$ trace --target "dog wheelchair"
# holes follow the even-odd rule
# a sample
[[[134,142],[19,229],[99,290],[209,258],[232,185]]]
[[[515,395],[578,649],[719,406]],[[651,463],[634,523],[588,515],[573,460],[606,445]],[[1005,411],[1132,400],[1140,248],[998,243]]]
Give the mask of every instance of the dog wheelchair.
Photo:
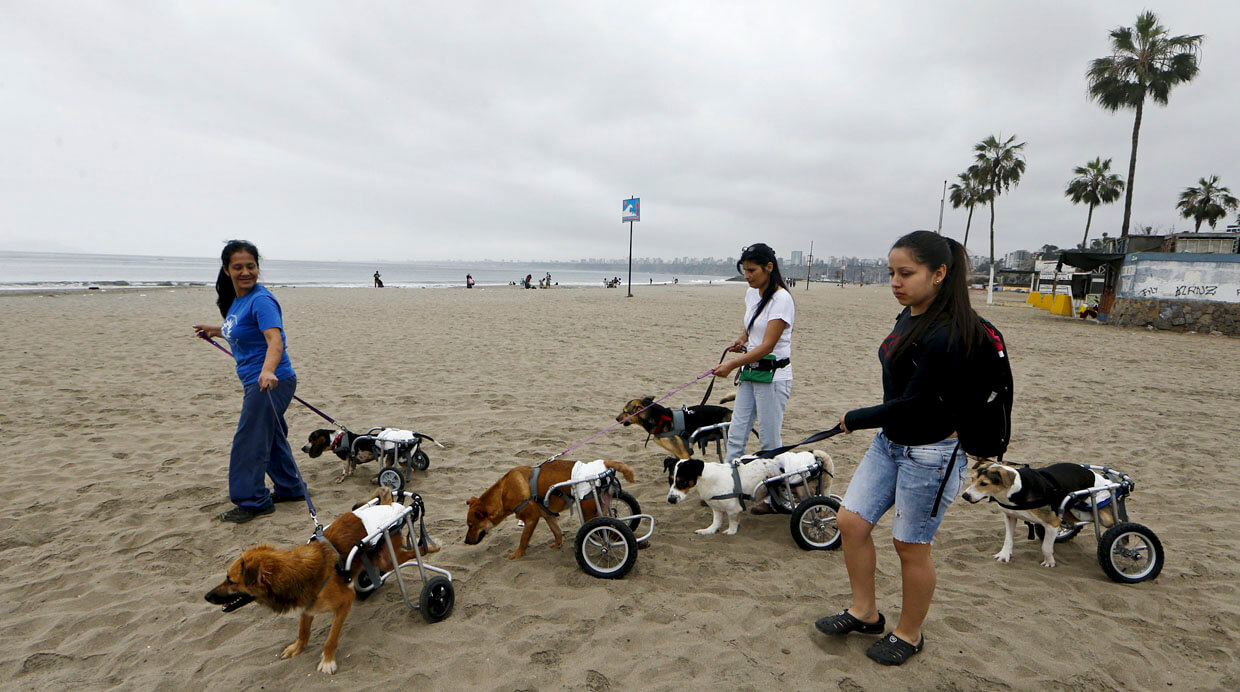
[[[1144,525],[1129,521],[1126,509],[1126,499],[1135,488],[1135,482],[1127,475],[1105,466],[1083,465],[1104,478],[1108,483],[1071,493],[1065,497],[1056,512],[1061,518],[1068,509],[1090,518],[1072,523],[1062,523],[1055,538],[1056,543],[1071,541],[1084,527],[1093,525],[1098,543],[1097,556],[1101,567],[1109,578],[1120,583],[1137,583],[1156,578],[1163,567],[1165,556],[1161,542],[1153,531]],[[1099,513],[1100,509],[1109,505],[1113,507],[1115,525],[1104,531]],[[1027,522],[1030,539],[1045,537],[1045,527]]]
[[[835,550],[840,546],[842,540],[837,521],[842,498],[834,494],[822,495],[824,468],[822,462],[816,459],[808,466],[766,479],[762,484],[766,489],[772,509],[781,514],[790,514],[790,531],[795,542],[802,550]],[[810,483],[814,484],[813,490],[806,499],[797,501],[796,488],[803,487],[810,493]]]
[[[571,500],[570,511],[581,517],[581,500],[591,496],[600,515],[583,523],[576,535],[574,549],[577,562],[582,571],[595,578],[608,579],[622,579],[635,564],[639,547],[648,541],[654,531],[654,520],[651,515],[643,514],[636,499],[622,488],[615,469],[608,468],[600,473],[555,484],[548,490],[542,502],[545,508],[553,494],[567,495]],[[650,521],[648,530],[638,538],[636,534],[642,519]],[[581,487],[587,483],[589,490],[583,493]]]
[[[372,441],[379,450],[383,458],[383,465],[377,476],[378,484],[389,488],[395,493],[401,493],[410,479],[411,470],[423,471],[429,467],[430,459],[428,455],[421,447],[423,439],[434,441],[432,437],[413,431],[380,427],[376,427],[353,439],[350,452],[355,457],[358,442],[362,440]],[[392,453],[392,463],[388,464],[387,453]]]
[[[709,443],[714,442],[717,455],[720,462],[724,461],[723,445],[729,432],[731,423],[727,421],[715,425],[705,426],[694,431],[688,438],[688,446],[692,449],[695,445],[704,454]]]
[[[363,568],[354,581],[354,590],[358,600],[365,600],[394,575],[406,607],[419,611],[424,620],[433,624],[449,617],[454,605],[454,591],[451,574],[446,570],[424,563],[420,541],[428,540],[424,524],[425,507],[419,494],[393,490],[393,495],[405,508],[383,526],[377,528],[351,548],[343,559],[343,572],[348,575],[356,561],[360,560]],[[411,603],[401,569],[413,565],[417,565],[422,585],[417,604]],[[385,547],[394,568],[381,574],[371,561],[368,554],[381,544]],[[399,563],[392,541],[393,532],[405,541],[406,548],[414,551],[414,559]],[[380,501],[376,497],[361,507],[371,507]]]

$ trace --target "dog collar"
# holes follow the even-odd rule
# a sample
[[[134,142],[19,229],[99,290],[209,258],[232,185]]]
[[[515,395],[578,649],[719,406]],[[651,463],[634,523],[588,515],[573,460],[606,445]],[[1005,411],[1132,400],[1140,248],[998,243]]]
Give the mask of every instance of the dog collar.
[[[334,437],[330,445],[329,450],[334,451],[337,447],[343,437],[344,431],[342,430]]]

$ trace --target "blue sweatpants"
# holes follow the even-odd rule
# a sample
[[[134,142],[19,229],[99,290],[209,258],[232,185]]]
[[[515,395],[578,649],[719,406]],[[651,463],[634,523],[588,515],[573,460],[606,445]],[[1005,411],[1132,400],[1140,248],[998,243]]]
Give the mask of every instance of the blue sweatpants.
[[[276,493],[295,497],[303,495],[302,485],[287,437],[288,427],[284,415],[296,390],[296,377],[280,379],[278,386],[269,392],[260,391],[257,383],[245,386],[242,408],[230,455],[229,478],[230,500],[241,508],[252,511],[264,509],[272,504],[263,476],[270,476]]]

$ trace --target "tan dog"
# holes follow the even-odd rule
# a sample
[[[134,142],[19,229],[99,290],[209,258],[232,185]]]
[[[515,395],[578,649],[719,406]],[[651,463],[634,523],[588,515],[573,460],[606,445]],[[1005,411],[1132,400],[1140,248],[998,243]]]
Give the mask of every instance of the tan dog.
[[[518,466],[509,471],[479,497],[472,497],[468,500],[466,544],[475,545],[485,537],[487,530],[498,525],[508,516],[515,513],[525,524],[518,548],[507,557],[514,559],[522,557],[527,549],[533,532],[540,518],[546,520],[554,536],[552,546],[557,549],[562,546],[563,534],[556,517],[543,510],[539,503],[531,499],[531,479],[534,468],[530,466]],[[574,461],[561,459],[543,463],[537,481],[539,499],[543,498],[553,485],[570,480]],[[550,512],[559,513],[568,507],[570,502],[566,493],[553,495],[547,506]],[[593,497],[581,501],[582,522],[599,516]],[[621,462],[607,460],[605,466],[617,470],[629,482],[634,481],[634,474],[628,465]]]
[[[362,520],[351,511],[334,520],[323,533],[329,544],[317,540],[289,549],[280,549],[267,545],[260,545],[246,550],[228,567],[225,580],[205,595],[207,602],[222,606],[226,614],[252,602],[257,602],[280,614],[295,610],[301,612],[297,640],[281,652],[280,659],[290,658],[302,652],[309,639],[315,614],[332,613],[333,619],[318,668],[320,672],[334,674],[337,669],[335,656],[342,628],[352,606],[355,594],[350,582],[362,568],[361,560],[355,560],[348,579],[337,571],[338,560],[367,535]],[[368,555],[380,571],[390,571],[393,567],[385,546],[379,546]],[[403,541],[393,541],[399,562],[403,562],[415,553],[402,549]],[[377,493],[381,504],[392,504],[391,489],[381,487]]]
[[[651,436],[655,442],[678,459],[689,459],[692,455],[689,438],[699,429],[731,421],[732,410],[722,406],[702,405],[687,408],[681,416],[683,428],[677,429],[677,412],[655,402],[654,396],[629,400],[615,419],[625,426],[637,424]],[[735,394],[730,394],[721,399],[721,404],[735,400]]]
[[[1057,513],[1060,504],[1069,493],[1108,484],[1106,480],[1088,468],[1079,464],[1065,463],[1054,464],[1043,468],[1018,467],[990,461],[980,460],[973,465],[968,487],[962,493],[963,498],[973,504],[991,497],[1000,505],[1005,517],[1005,537],[1002,549],[992,557],[1005,564],[1010,561],[1014,547],[1014,533],[1018,519],[1045,527],[1042,541],[1043,567],[1055,567],[1053,549],[1061,523],[1075,524],[1076,518],[1069,507],[1061,518]],[[1114,526],[1115,520],[1113,506],[1099,508],[1099,519],[1105,527]]]

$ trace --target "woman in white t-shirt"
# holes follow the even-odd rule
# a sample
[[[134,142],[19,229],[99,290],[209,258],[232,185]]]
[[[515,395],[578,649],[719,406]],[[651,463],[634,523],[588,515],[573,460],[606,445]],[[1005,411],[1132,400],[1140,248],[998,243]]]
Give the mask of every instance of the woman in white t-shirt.
[[[728,350],[745,354],[717,366],[714,371],[716,377],[726,377],[738,368],[742,368],[727,445],[726,460],[744,455],[747,440],[756,418],[761,450],[782,446],[781,429],[793,377],[791,365],[791,336],[795,319],[795,305],[782,277],[774,250],[765,244],[759,243],[743,249],[737,265],[750,287],[746,294],[745,328]]]

